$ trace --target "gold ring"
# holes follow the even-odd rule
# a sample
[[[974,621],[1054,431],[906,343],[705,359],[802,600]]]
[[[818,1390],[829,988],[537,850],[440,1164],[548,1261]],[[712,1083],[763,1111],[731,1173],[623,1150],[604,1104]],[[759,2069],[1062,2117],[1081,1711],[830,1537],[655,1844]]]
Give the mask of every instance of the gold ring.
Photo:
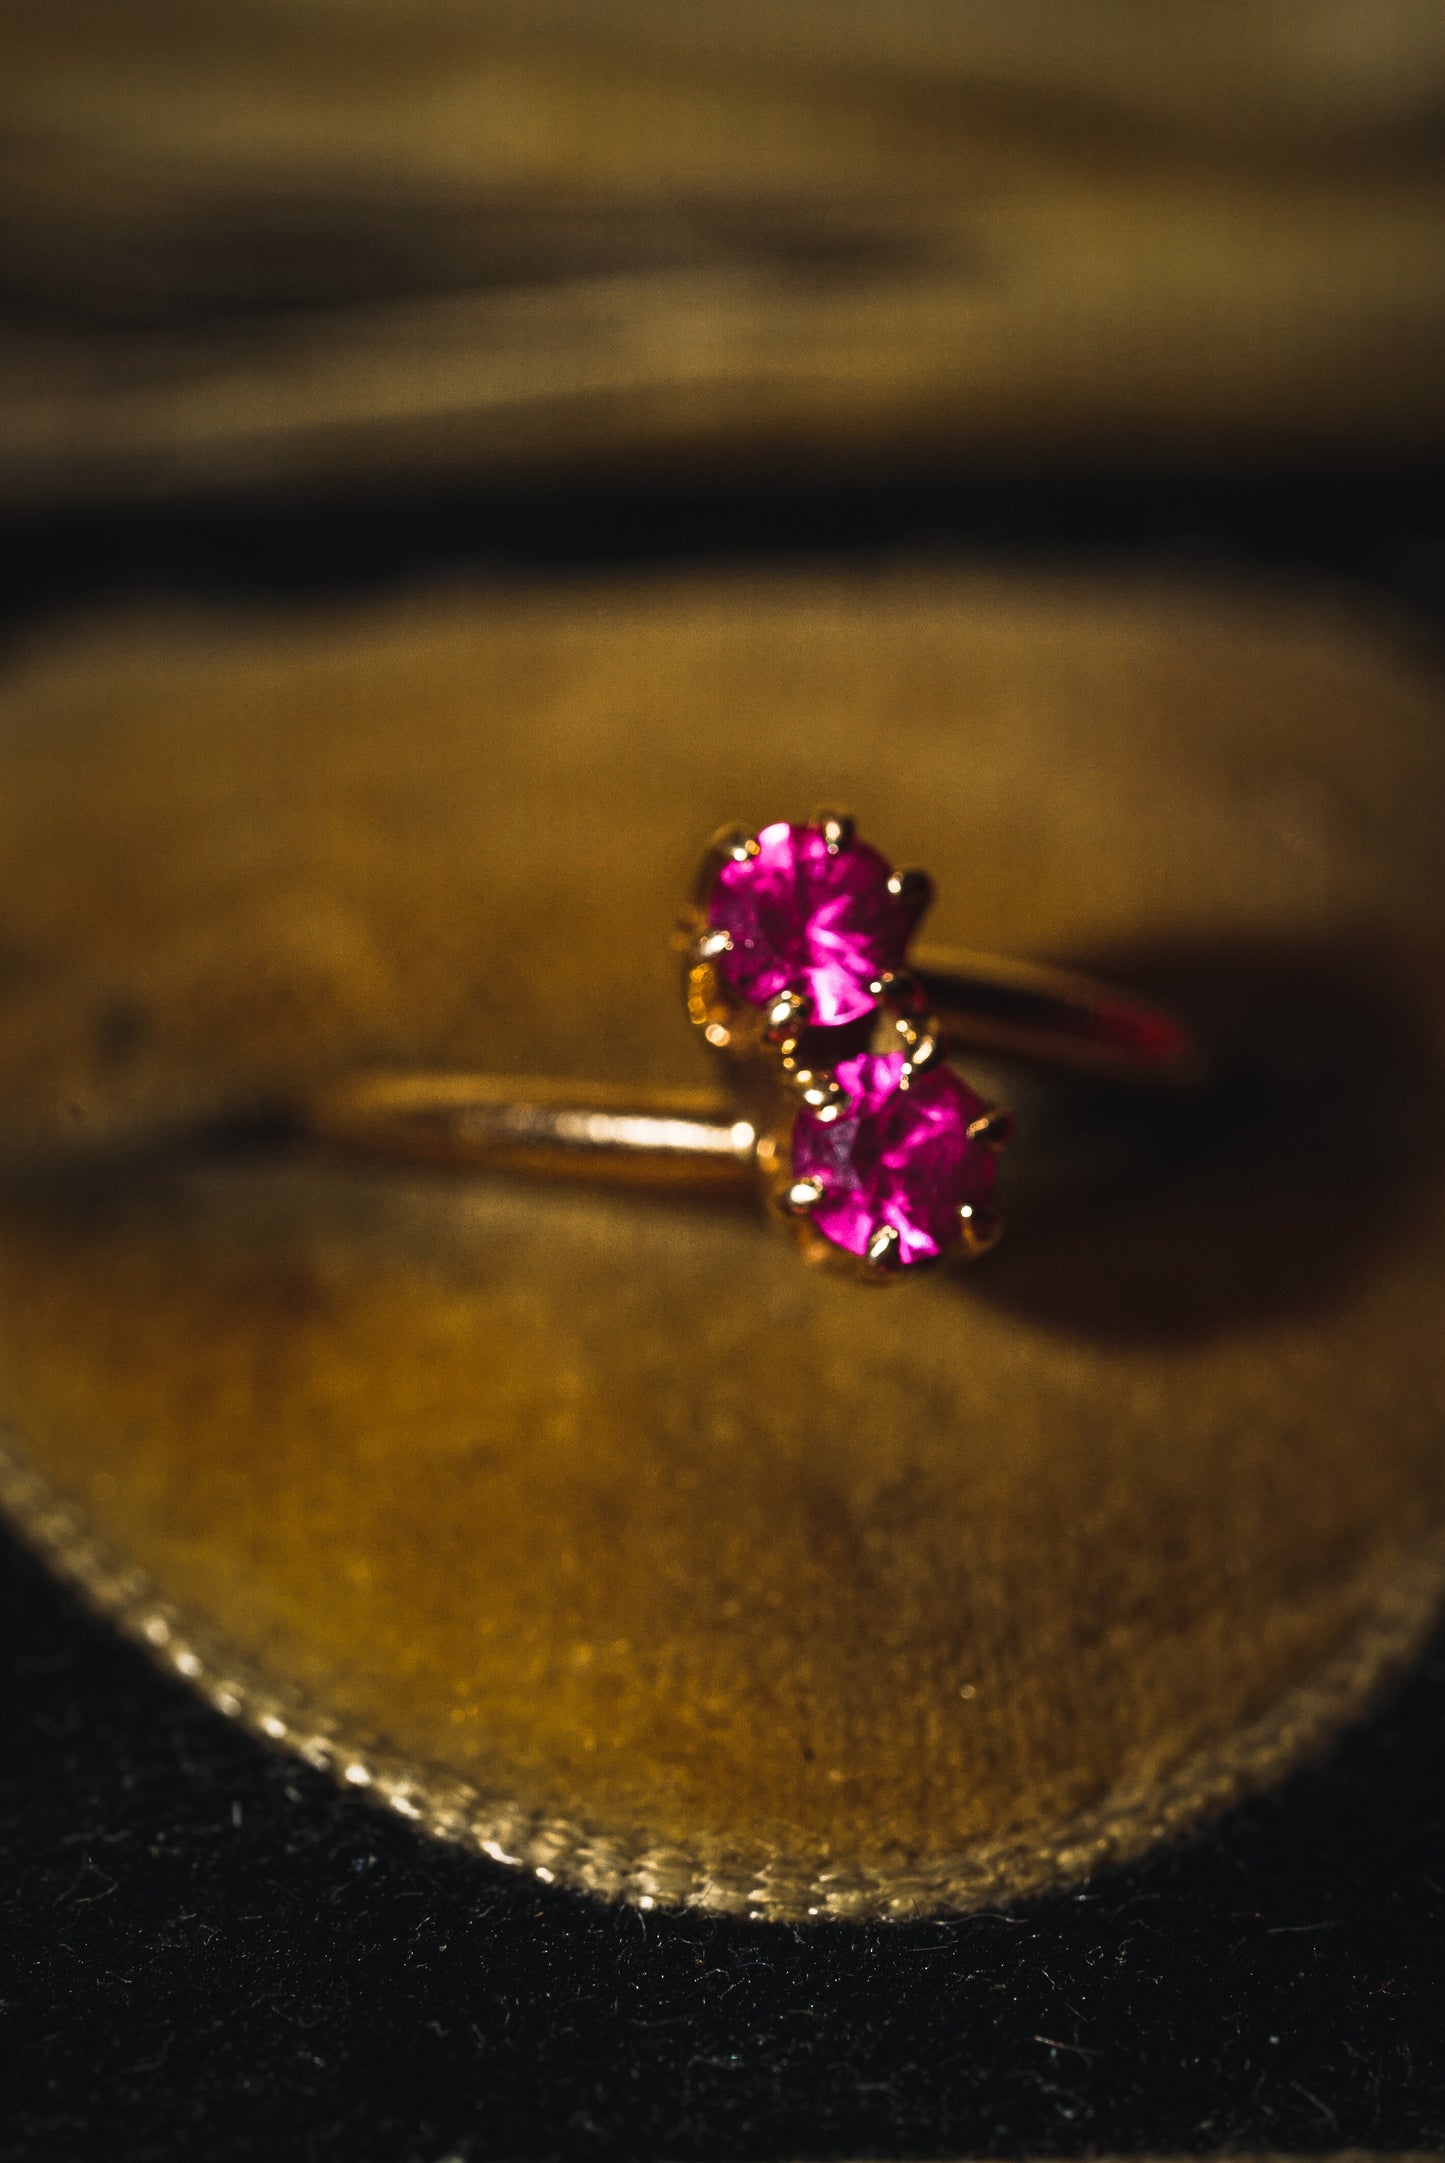
[[[353,1074],[318,1090],[295,1111],[304,1132],[332,1144],[439,1165],[709,1192],[754,1191],[793,1228],[806,1257],[880,1282],[949,1257],[972,1259],[994,1246],[1002,1228],[991,1198],[999,1152],[1013,1135],[1011,1114],[982,1100],[948,1063],[951,1053],[972,1048],[1139,1088],[1175,1090],[1199,1085],[1206,1063],[1191,1031],[1162,1007],[1081,974],[978,955],[912,949],[913,936],[933,894],[925,873],[893,869],[840,811],[820,810],[806,823],[723,829],[710,843],[677,930],[688,1018],[720,1064],[722,1086],[712,1091],[653,1091],[461,1073],[387,1071]]]

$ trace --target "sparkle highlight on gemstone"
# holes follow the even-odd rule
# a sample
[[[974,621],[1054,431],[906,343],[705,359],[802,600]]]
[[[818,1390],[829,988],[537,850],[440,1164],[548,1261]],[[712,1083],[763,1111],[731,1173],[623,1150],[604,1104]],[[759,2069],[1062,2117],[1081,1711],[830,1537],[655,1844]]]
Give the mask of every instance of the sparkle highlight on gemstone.
[[[813,1182],[822,1191],[807,1213],[812,1224],[836,1245],[863,1259],[903,1267],[939,1257],[961,1236],[960,1209],[981,1207],[992,1190],[997,1172],[996,1149],[967,1131],[988,1112],[984,1102],[944,1064],[914,1073],[901,1053],[864,1054],[840,1062],[835,1074],[843,1096],[835,1117],[826,1123],[805,1107],[796,1115],[792,1139],[793,1180]]]
[[[810,1021],[829,1028],[857,1020],[877,1006],[876,982],[900,966],[918,907],[894,888],[889,863],[875,850],[840,827],[832,837],[824,828],[779,822],[760,831],[753,854],[732,853],[718,868],[709,906],[709,954],[720,980],[747,1003],[765,1008],[789,990],[803,996]]]

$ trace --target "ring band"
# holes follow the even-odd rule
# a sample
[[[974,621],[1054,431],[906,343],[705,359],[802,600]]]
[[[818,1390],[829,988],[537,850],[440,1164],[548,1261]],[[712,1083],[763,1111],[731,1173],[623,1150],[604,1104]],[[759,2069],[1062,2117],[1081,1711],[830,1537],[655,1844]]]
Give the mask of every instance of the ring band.
[[[897,872],[856,836],[851,818],[825,809],[804,825],[724,830],[712,839],[678,933],[687,1015],[730,1075],[722,1092],[642,1090],[437,1072],[355,1074],[318,1091],[294,1116],[312,1139],[434,1165],[718,1193],[761,1189],[777,1215],[790,1220],[808,1258],[852,1267],[876,1281],[955,1250],[974,1258],[993,1246],[1002,1227],[990,1201],[1000,1151],[1013,1135],[1011,1114],[983,1103],[946,1062],[960,1048],[1023,1059],[1138,1088],[1177,1090],[1202,1080],[1204,1060],[1192,1035],[1164,1009],[1090,978],[985,956],[906,951],[933,889],[923,872]]]
[[[296,1109],[296,1124],[316,1141],[383,1157],[464,1170],[497,1170],[537,1177],[721,1194],[751,1192],[756,1182],[757,1128],[722,1090],[638,1088],[463,1072],[387,1070],[348,1075],[316,1091]],[[1188,1030],[1163,1008],[1087,976],[988,956],[919,950],[911,967],[942,1027],[948,1051],[974,1049],[1136,1089],[1176,1091],[1198,1086],[1206,1072],[1201,1051]]]

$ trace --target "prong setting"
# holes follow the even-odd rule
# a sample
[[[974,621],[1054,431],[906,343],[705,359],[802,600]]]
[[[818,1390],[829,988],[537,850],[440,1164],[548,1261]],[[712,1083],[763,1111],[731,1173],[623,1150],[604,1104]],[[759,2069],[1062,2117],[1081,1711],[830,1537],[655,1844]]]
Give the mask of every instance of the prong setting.
[[[971,1122],[967,1129],[967,1140],[978,1143],[998,1153],[1009,1144],[1014,1135],[1014,1121],[1012,1113],[996,1106]]]
[[[930,1033],[920,1031],[913,1051],[924,1056],[916,1068],[909,1054],[876,1050],[845,1055],[832,1075],[801,1071],[790,1077],[798,1104],[789,1141],[789,1179],[820,1178],[826,1191],[810,1214],[810,1231],[831,1241],[865,1273],[902,1271],[910,1276],[953,1253],[968,1257],[985,1252],[999,1237],[999,1220],[988,1204],[996,1178],[995,1152],[969,1129],[983,1121],[983,1132],[1004,1132],[1003,1119],[992,1121],[988,1106],[950,1069]]]
[[[914,914],[889,887],[893,875],[880,852],[858,839],[850,813],[823,805],[805,827],[778,821],[754,832],[732,824],[713,834],[676,942],[693,970],[711,969],[705,1016],[690,986],[689,1010],[715,1046],[722,1047],[715,1029],[725,1028],[730,1054],[743,1058],[763,1047],[791,1057],[803,1029],[860,1024],[872,1009],[921,1005],[921,996],[901,965]]]
[[[940,1057],[941,1042],[936,1023],[931,1019],[916,1021],[904,1014],[894,1019],[892,1034],[894,1045],[904,1054],[904,1066],[899,1078],[899,1089],[907,1090],[913,1077],[935,1066]]]
[[[775,995],[765,1010],[765,1025],[769,1042],[779,1049],[792,1048],[801,1029],[807,1026],[812,1014],[811,1002],[806,995],[790,988]]]
[[[836,1120],[842,1108],[844,1093],[837,1079],[827,1072],[794,1069],[787,1072],[788,1084],[800,1103],[822,1123],[829,1124]]]
[[[688,1012],[706,1040],[738,1066],[741,1098],[761,1138],[755,1159],[774,1215],[789,1221],[804,1257],[877,1282],[893,1281],[960,1251],[968,1257],[986,1251],[998,1237],[998,1218],[985,1202],[995,1178],[994,1156],[1011,1131],[1006,1113],[991,1111],[947,1065],[945,1041],[923,985],[906,965],[907,940],[933,893],[925,873],[890,869],[885,858],[857,837],[851,816],[825,805],[803,826],[777,822],[752,833],[734,825],[715,834],[676,942],[684,955]]]
[[[1002,1219],[991,1205],[984,1203],[966,1203],[959,1209],[960,1241],[964,1259],[971,1260],[977,1259],[997,1245],[1003,1231]]]
[[[823,807],[814,811],[808,823],[822,834],[829,855],[834,857],[854,838],[855,822],[851,814],[831,807]]]
[[[708,853],[717,860],[744,863],[760,854],[757,837],[739,824],[722,828],[714,836]]]
[[[894,871],[887,883],[889,893],[911,910],[916,921],[931,903],[934,891],[932,880],[926,872],[914,867]]]
[[[915,1014],[921,1012],[924,1004],[924,994],[921,986],[909,970],[901,968],[884,972],[872,980],[869,987],[871,993],[891,1012],[898,1014]]]

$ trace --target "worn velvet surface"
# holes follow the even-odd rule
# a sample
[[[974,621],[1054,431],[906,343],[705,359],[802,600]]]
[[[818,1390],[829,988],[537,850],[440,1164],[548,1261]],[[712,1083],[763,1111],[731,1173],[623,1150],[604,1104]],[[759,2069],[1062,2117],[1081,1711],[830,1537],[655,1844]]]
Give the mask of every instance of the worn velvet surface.
[[[893,2152],[1435,2141],[1438,1854],[1438,1683],[1430,1666],[1325,1764],[1229,1817],[1218,1832],[1026,1907],[945,1925],[803,1930],[599,1908],[442,1848],[235,1734],[16,1565],[16,1854],[13,2001],[30,2042],[15,2089],[17,2153],[73,2153],[124,2112],[133,2153],[171,2153],[188,2116],[214,2152],[433,2154]],[[1329,983],[1417,1082],[1428,1069],[1414,996],[1361,992],[1358,965],[1328,943],[1290,982]],[[59,1274],[16,1285],[55,1315],[54,1285],[78,1283],[76,1241],[126,1236],[126,1194],[110,1160],[110,1213],[39,1206],[33,1179],[23,1197],[33,1235]],[[1300,1242],[1292,1310],[1339,1312],[1355,1270],[1306,1269]],[[1420,1235],[1413,1205],[1383,1210],[1362,1248],[1366,1275]],[[1374,1429],[1376,1457],[1417,1468],[1402,1523],[1433,1507],[1429,1454],[1395,1456],[1396,1429]],[[262,1153],[224,1167],[254,1193],[278,1174]],[[1405,705],[1424,714],[1430,679],[1409,660]],[[187,1274],[151,1243],[151,1285]],[[171,1215],[183,1238],[206,1232],[206,1207]],[[109,1139],[96,1092],[85,1115],[102,1154]],[[93,1388],[99,1370],[90,1351],[66,1387]],[[1386,1396],[1400,1385],[1384,1360],[1373,1369]],[[43,1330],[24,1356],[44,1365]]]
[[[18,655],[3,706],[9,825],[0,856],[12,989],[0,1030],[0,1090],[15,1170],[0,1225],[0,1397],[15,1454],[148,1589],[117,1594],[149,1639],[294,1748],[330,1733],[343,1776],[568,1883],[763,1915],[906,1913],[994,1901],[1132,1852],[1298,1756],[1421,1632],[1440,1579],[1445,1491],[1436,1337],[1445,1279],[1439,1152],[1441,696],[1428,667],[1315,595],[1177,580],[1029,578],[896,570],[485,586],[360,610],[120,621]],[[1219,1043],[1227,1096],[1181,1115],[1180,1161],[1037,1214],[992,1266],[872,1298],[807,1270],[748,1212],[329,1163],[304,1150],[207,1155],[183,1129],[288,1101],[333,1072],[401,1061],[665,1084],[704,1076],[678,1008],[668,923],[698,841],[738,808],[752,824],[831,792],[855,803],[892,858],[933,868],[938,939],[1106,964],[1193,1003]]]

